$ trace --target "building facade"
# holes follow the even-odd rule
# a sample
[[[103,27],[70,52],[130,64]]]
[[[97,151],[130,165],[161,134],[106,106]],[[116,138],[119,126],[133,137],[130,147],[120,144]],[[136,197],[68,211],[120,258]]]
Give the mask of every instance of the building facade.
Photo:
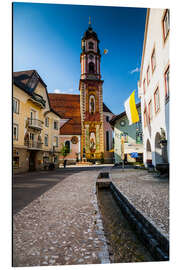
[[[50,106],[46,85],[35,70],[27,70],[29,71],[14,72],[13,75],[13,172],[15,173],[24,172],[30,170],[34,170],[43,169],[45,165],[50,162],[54,162],[58,167],[59,153],[59,135],[60,117]]]
[[[140,79],[138,83],[138,93],[141,100],[141,108],[143,128],[144,144],[144,162],[145,166],[152,163],[155,167],[158,164],[169,164],[169,73],[170,69],[169,50],[170,19],[170,14],[169,10],[159,9],[148,9],[147,12],[145,29],[143,49],[140,74]]]
[[[143,161],[143,138],[142,131],[141,112],[141,108],[140,104],[141,103],[137,104],[137,108],[139,116],[139,122],[135,123],[136,124],[129,125],[129,122],[127,117],[126,112],[122,112],[122,113],[113,117],[110,122],[114,129],[114,154],[115,164],[123,163],[122,162],[122,158],[124,158],[124,161],[128,163],[132,163],[138,161]],[[138,157],[136,158],[131,157],[132,152],[133,153],[137,153]],[[123,139],[123,144],[122,142]]]

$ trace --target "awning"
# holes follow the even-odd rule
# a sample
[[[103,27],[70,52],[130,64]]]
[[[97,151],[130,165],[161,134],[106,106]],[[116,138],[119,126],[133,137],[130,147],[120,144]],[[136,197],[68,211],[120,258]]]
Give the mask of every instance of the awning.
[[[134,152],[130,154],[131,158],[138,158],[138,153],[136,152]]]

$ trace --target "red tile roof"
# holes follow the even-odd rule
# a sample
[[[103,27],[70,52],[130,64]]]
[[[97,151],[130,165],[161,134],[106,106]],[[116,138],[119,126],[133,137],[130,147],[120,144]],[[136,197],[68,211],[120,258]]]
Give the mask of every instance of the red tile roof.
[[[81,135],[81,124],[80,103],[80,95],[66,94],[60,94],[48,93],[51,107],[64,119],[71,119],[63,125],[60,129],[60,134],[63,135]],[[106,112],[111,112],[107,106],[103,103],[103,111]]]
[[[81,126],[80,107],[80,95],[64,94],[51,94],[50,92],[49,96],[51,107],[64,119],[71,119],[63,125],[60,129],[60,134],[65,135],[81,135]]]

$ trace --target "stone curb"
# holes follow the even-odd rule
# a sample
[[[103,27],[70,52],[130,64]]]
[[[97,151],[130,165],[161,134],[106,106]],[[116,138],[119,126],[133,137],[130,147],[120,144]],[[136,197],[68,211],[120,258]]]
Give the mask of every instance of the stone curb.
[[[101,262],[101,264],[110,264],[109,254],[108,249],[107,242],[106,238],[104,234],[104,230],[102,221],[100,211],[98,206],[97,195],[96,197],[97,192],[96,185],[96,181],[93,188],[93,198],[92,202],[96,212],[96,223],[98,230],[97,228],[96,232],[99,238],[103,243],[102,249],[103,250],[99,251],[98,256]]]

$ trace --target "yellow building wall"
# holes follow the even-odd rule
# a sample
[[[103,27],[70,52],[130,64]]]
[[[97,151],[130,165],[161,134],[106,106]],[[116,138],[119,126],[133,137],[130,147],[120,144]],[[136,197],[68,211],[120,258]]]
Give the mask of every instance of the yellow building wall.
[[[31,99],[31,97],[18,87],[13,84],[13,97],[19,101],[19,113],[13,113],[13,124],[18,124],[18,139],[13,141],[13,145],[14,149],[19,149],[21,148],[27,150],[27,146],[24,145],[24,137],[28,129],[27,123],[27,119],[30,118],[30,111],[32,110],[36,111],[36,119],[37,119],[43,122],[41,132],[37,131],[34,131],[35,136],[35,140],[37,140],[40,134],[43,145],[42,146],[41,150],[37,156],[37,162],[42,163],[43,159],[44,152],[46,151],[48,152],[53,150],[54,136],[58,136],[58,147],[55,147],[55,151],[58,152],[60,151],[59,135],[60,119],[55,113],[49,111],[50,109],[48,102],[48,98],[47,95],[46,90],[42,84],[38,82],[35,92],[43,97],[46,101],[46,106],[47,107],[43,108]],[[45,146],[44,141],[44,137],[46,133],[48,136],[48,146]],[[49,117],[49,128],[45,127],[45,117]],[[58,121],[58,128],[56,131],[54,128],[54,120]],[[25,167],[29,166],[27,161],[25,166]],[[19,171],[23,171],[22,167]],[[27,154],[24,153],[22,156]],[[21,153],[20,151],[17,153]],[[27,157],[28,159],[28,154]]]

